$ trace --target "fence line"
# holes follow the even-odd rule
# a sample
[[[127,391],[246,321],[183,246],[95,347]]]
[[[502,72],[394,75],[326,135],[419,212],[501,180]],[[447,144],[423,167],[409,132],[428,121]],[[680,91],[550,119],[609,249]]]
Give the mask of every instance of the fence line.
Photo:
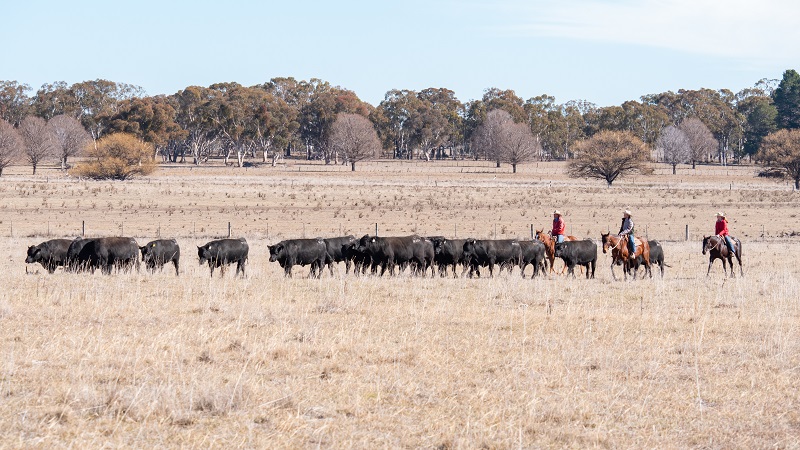
[[[363,224],[356,226],[340,223],[314,224],[306,222],[282,221],[271,221],[256,225],[239,226],[235,221],[223,221],[201,224],[192,221],[190,229],[185,225],[166,226],[159,222],[154,224],[131,224],[124,221],[96,224],[83,221],[72,225],[62,224],[55,225],[48,221],[24,232],[10,220],[7,230],[0,229],[0,236],[15,238],[48,238],[101,237],[126,235],[141,239],[177,238],[192,239],[211,239],[244,236],[273,241],[294,238],[332,237],[350,235],[358,237],[368,234],[382,236],[400,236],[414,234],[425,236],[443,235],[449,238],[506,239],[533,239],[537,224],[516,222],[501,222],[481,223],[432,225],[384,223]],[[676,225],[665,232],[650,237],[649,225],[645,225],[642,237],[670,242],[699,241],[711,232],[697,231],[688,224]],[[751,241],[798,236],[800,233],[783,231],[770,234],[763,223],[756,230],[756,235],[747,237]],[[600,230],[596,236],[587,236],[599,242]],[[574,234],[571,227],[569,233]]]

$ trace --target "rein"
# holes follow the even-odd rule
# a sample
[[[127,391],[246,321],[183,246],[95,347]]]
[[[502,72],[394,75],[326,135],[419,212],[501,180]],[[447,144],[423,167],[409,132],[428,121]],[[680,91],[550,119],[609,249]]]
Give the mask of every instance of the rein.
[[[719,248],[722,243],[723,238],[717,240],[716,244],[714,244],[712,248],[708,249],[708,244],[706,244],[706,250],[709,252],[715,250],[717,250],[721,252],[719,249]]]

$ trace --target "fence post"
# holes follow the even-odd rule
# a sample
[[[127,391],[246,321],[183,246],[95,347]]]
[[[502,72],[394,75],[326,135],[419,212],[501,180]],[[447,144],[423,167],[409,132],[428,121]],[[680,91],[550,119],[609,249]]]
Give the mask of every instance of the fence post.
[[[689,226],[687,223],[685,226],[685,241],[689,241]]]
[[[13,221],[10,221],[10,233],[12,239],[14,237],[13,232]]]
[[[454,223],[454,238],[457,238],[457,224]]]
[[[231,222],[228,222],[228,238],[231,238],[232,234],[232,231]]]
[[[81,236],[84,237],[85,237],[85,221],[82,221],[82,227]]]
[[[534,240],[534,225],[532,224],[530,224],[530,230],[531,240]]]
[[[375,236],[378,236],[378,223],[375,223]]]

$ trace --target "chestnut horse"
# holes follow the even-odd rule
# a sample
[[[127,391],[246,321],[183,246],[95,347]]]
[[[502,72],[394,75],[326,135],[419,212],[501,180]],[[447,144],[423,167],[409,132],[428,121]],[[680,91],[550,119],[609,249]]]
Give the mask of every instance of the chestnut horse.
[[[735,272],[731,253],[726,243],[724,238],[714,235],[710,236],[704,236],[703,241],[703,247],[702,254],[704,255],[708,252],[710,256],[709,261],[707,276],[709,275],[713,263],[715,259],[721,259],[724,272],[727,277],[726,258],[731,269],[731,277],[735,277]],[[731,237],[734,245],[735,252],[735,256],[738,262],[740,269],[740,275],[743,276],[741,254],[742,248],[741,243],[738,239]]]
[[[549,233],[545,233],[543,229],[541,230],[537,230],[535,235],[538,240],[544,244],[546,256],[550,263],[550,273],[553,273],[554,271],[553,265],[555,260],[555,241]],[[576,241],[579,239],[574,236],[569,236],[565,235],[565,241]],[[562,275],[567,268],[565,264],[560,273]]]
[[[607,253],[610,247],[612,256],[612,262],[611,267],[612,277],[617,280],[614,270],[614,265],[621,263],[623,266],[624,279],[627,280],[627,276],[633,262],[629,257],[629,252],[627,238],[623,239],[613,235],[609,233],[601,233],[601,238],[603,246],[603,254]],[[651,266],[650,265],[649,245],[647,241],[635,236],[636,244],[635,257],[642,256],[642,261],[645,266],[647,274],[652,278]],[[636,273],[634,270],[632,278],[636,279]]]

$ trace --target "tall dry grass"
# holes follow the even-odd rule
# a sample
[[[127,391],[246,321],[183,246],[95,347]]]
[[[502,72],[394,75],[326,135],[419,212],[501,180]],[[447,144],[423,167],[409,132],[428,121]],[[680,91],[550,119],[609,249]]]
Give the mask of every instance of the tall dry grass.
[[[756,243],[749,246],[745,278],[725,279],[718,266],[705,278],[706,261],[695,244],[665,243],[669,268],[664,279],[611,282],[608,258],[601,255],[597,279],[521,279],[518,272],[489,279],[345,277],[342,266],[334,277],[283,279],[280,267],[267,261],[266,241],[254,240],[246,279],[210,277],[186,249],[180,278],[170,272],[110,275],[26,274],[21,259],[29,239],[4,239],[1,246],[16,256],[0,262],[5,284],[0,297],[0,447],[141,447],[356,448],[379,447],[499,448],[562,447],[795,447],[800,433],[798,370],[800,366],[800,283],[796,266],[778,263],[774,255],[798,254],[798,243]],[[190,250],[195,241],[180,242]]]
[[[171,169],[152,178],[120,183],[78,181],[45,174],[33,178],[13,173],[0,179],[0,429],[0,448],[199,447],[224,448],[317,448],[425,447],[448,448],[634,447],[795,448],[800,437],[800,313],[796,239],[784,236],[796,230],[799,195],[742,170],[733,178],[710,173],[680,183],[670,176],[624,182],[609,189],[582,180],[566,180],[549,166],[523,168],[522,177],[494,173],[488,168],[455,167],[443,174],[397,171],[367,165],[357,176],[287,170]],[[276,263],[269,263],[267,245],[283,238],[371,232],[379,221],[381,235],[418,233],[484,237],[525,237],[530,223],[546,228],[555,206],[564,211],[573,235],[594,237],[618,224],[620,204],[636,210],[637,226],[663,242],[669,265],[664,279],[611,282],[610,259],[601,254],[595,280],[565,278],[521,279],[518,271],[489,279],[356,277],[324,272],[322,280],[304,279],[307,268],[296,268],[294,279],[285,279]],[[128,234],[145,243],[161,229],[162,238],[177,236],[183,251],[180,278],[168,267],[160,273],[49,275],[38,265],[24,265],[26,247],[47,238],[77,235],[84,219],[90,235]],[[724,208],[744,245],[745,278],[726,279],[717,260],[709,278],[697,238],[710,231],[715,211]],[[208,267],[198,267],[194,246],[225,233],[228,220],[251,244],[246,278],[209,276]],[[682,242],[685,225],[690,224],[691,242]]]

